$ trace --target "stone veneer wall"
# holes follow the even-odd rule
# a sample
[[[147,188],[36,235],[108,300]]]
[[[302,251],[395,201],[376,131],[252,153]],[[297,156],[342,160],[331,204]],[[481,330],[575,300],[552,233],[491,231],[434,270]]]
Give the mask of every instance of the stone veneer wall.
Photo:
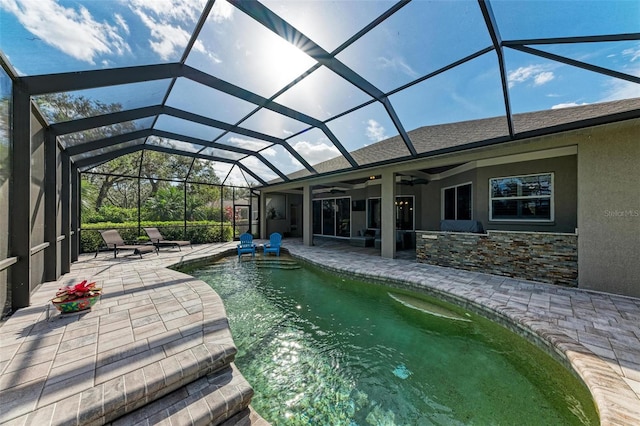
[[[416,256],[417,262],[477,271],[567,286],[576,287],[578,274],[577,235],[565,233],[552,233],[489,231],[485,234],[430,231],[416,231]]]

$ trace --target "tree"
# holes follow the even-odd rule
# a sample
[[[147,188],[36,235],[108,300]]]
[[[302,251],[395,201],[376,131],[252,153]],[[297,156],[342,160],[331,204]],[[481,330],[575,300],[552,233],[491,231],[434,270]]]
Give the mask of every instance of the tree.
[[[210,161],[148,150],[118,157],[94,167],[82,174],[83,217],[90,217],[89,208],[95,212],[103,211],[104,206],[114,206],[126,209],[137,208],[138,194],[140,194],[140,202],[145,208],[145,216],[150,219],[155,218],[165,220],[169,218],[182,219],[184,214],[190,219],[208,218],[213,208],[212,201],[220,198],[219,180]],[[117,103],[107,104],[81,96],[77,96],[67,93],[56,93],[37,97],[36,102],[50,122],[59,122],[111,113],[122,110],[122,106]],[[100,127],[62,136],[61,143],[64,147],[83,145],[92,141],[132,132],[138,129],[135,122],[125,122]],[[204,183],[189,185],[187,197],[188,212],[184,213],[184,193],[175,185],[180,182],[180,189],[188,180]],[[173,149],[177,142],[162,138],[151,137],[148,142]],[[115,147],[105,147],[90,153],[98,154],[112,151]]]
[[[182,219],[182,215],[184,210],[183,199],[183,191],[181,187],[169,186],[171,187],[159,189],[156,194],[145,202],[145,215],[148,220],[158,220],[165,221],[178,220]]]
[[[106,104],[102,102],[82,96],[77,96],[67,93],[55,93],[38,96],[35,100],[42,112],[49,121],[54,123],[67,121],[122,111],[122,106],[118,103]],[[132,169],[132,157],[125,156],[95,167],[92,171],[103,174],[107,177],[101,179],[94,175],[83,176],[96,187],[94,210],[98,211],[108,198],[110,190],[119,182],[125,181],[126,177],[118,175],[126,175],[128,170]],[[60,141],[64,147],[82,145],[92,141],[130,132],[137,130],[135,122],[123,122],[107,126],[98,127],[74,133],[61,136]],[[108,152],[109,148],[103,148],[99,152]]]
[[[139,167],[140,152],[119,157],[91,169],[89,174],[88,172],[82,175],[95,186],[97,191],[94,208],[97,212],[103,206],[106,201],[124,207],[125,201],[112,192],[114,188],[119,186],[121,191],[127,192],[131,194],[137,193],[137,171]]]

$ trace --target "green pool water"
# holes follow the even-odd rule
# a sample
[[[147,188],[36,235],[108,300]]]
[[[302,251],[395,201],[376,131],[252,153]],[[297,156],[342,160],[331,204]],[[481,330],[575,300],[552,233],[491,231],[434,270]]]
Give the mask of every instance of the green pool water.
[[[590,394],[584,385],[551,357],[529,342],[500,326],[458,307],[403,290],[352,280],[309,267],[299,267],[293,260],[283,257],[279,260],[239,260],[234,257],[186,272],[210,284],[224,301],[234,339],[239,351],[235,363],[256,392],[251,405],[271,424],[350,425],[567,425],[598,424],[598,419]]]

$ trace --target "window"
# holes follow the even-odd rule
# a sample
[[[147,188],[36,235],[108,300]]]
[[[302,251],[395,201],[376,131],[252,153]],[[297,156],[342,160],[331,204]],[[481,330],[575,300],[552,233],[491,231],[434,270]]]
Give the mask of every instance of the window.
[[[350,198],[337,198],[335,201],[335,220],[336,226],[335,235],[341,237],[350,237],[351,232],[350,225],[351,206],[351,202]]]
[[[414,230],[414,196],[396,196],[395,200],[396,214],[396,229],[401,230]],[[381,229],[381,198],[369,198],[367,201],[367,228],[374,229]]]
[[[396,229],[401,230],[414,230],[414,196],[396,196]]]
[[[320,235],[344,237],[349,237],[351,232],[350,226],[351,208],[351,201],[350,197],[344,197],[340,198],[336,198],[317,200],[313,200],[313,234]]]
[[[327,199],[322,201],[322,235],[335,235],[335,199]]]
[[[470,183],[459,185],[442,189],[442,219],[449,220],[472,220],[472,185]]]
[[[490,191],[490,220],[542,221],[553,221],[553,173],[495,178],[490,179],[489,183]]]
[[[381,198],[368,198],[367,201],[367,228],[377,229],[381,228]]]

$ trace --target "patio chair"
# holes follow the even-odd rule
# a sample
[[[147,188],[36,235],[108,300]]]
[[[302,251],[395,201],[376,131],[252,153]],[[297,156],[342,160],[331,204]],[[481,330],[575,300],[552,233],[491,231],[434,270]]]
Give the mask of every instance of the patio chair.
[[[188,245],[192,248],[192,244],[191,241],[170,240],[166,240],[162,235],[159,230],[155,227],[146,227],[142,229],[144,229],[151,242],[155,245],[158,250],[161,247],[177,247],[181,251],[180,247]]]
[[[153,251],[157,251],[155,245],[134,245],[126,244],[117,230],[113,229],[109,230],[103,230],[99,231],[105,244],[106,244],[109,250],[113,250],[115,259],[119,250],[133,250],[134,254],[138,254],[142,259],[142,254],[148,253]],[[94,259],[97,255],[100,247],[98,247]]]
[[[262,253],[265,255],[269,253],[275,253],[279,257],[282,238],[282,235],[278,233],[273,233],[270,235],[270,239],[269,243],[265,244],[263,247],[264,252]]]
[[[248,233],[244,233],[240,235],[240,243],[237,245],[238,257],[245,253],[251,253],[254,258],[255,256],[256,248],[256,244],[253,243],[253,236]]]

